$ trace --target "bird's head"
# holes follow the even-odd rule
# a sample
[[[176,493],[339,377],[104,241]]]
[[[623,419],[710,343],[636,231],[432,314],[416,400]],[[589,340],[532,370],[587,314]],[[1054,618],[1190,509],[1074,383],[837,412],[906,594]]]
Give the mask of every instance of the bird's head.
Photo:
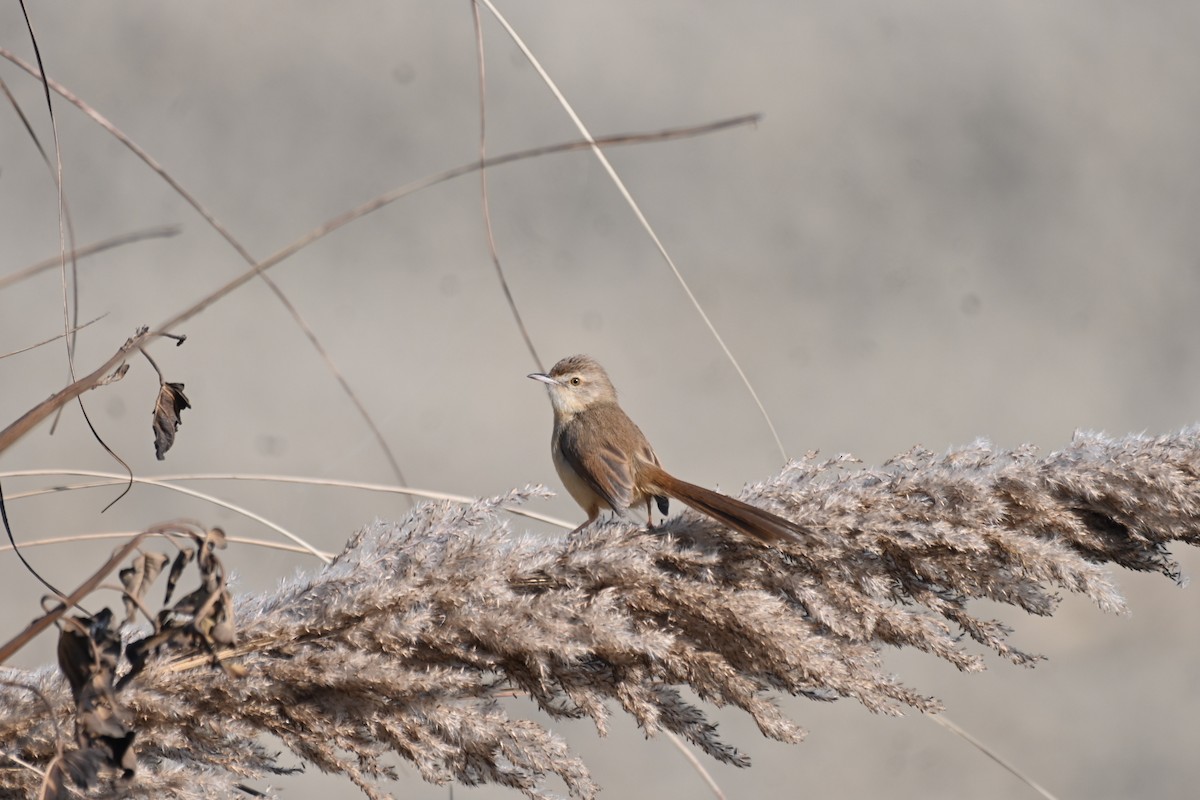
[[[556,413],[562,417],[569,418],[595,404],[606,402],[616,402],[616,391],[602,366],[588,355],[574,355],[562,359],[553,366],[548,373],[532,373],[528,377],[546,384]]]

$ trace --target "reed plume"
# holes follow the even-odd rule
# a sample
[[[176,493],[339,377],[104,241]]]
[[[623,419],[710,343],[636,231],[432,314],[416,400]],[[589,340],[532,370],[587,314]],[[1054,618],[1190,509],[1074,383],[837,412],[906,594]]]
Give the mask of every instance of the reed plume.
[[[286,580],[276,591],[235,598],[238,644],[220,653],[237,671],[214,670],[204,658],[151,660],[120,694],[137,735],[139,768],[131,782],[110,781],[90,797],[226,797],[297,762],[345,776],[371,798],[385,797],[380,782],[396,777],[392,753],[411,763],[427,782],[501,783],[534,798],[548,797],[547,777],[559,776],[574,797],[592,798],[598,790],[584,765],[554,732],[516,714],[511,695],[526,695],[553,718],[589,717],[602,732],[616,709],[632,716],[648,734],[669,729],[717,760],[746,767],[748,760],[709,723],[703,704],[735,706],[753,717],[764,736],[794,743],[804,732],[778,710],[773,698],[784,693],[820,700],[850,698],[879,713],[938,712],[938,702],[891,677],[878,656],[883,645],[917,648],[969,671],[983,669],[983,653],[960,634],[1021,665],[1038,660],[1010,643],[1005,625],[973,615],[970,600],[987,599],[1040,615],[1053,614],[1061,590],[1085,594],[1104,612],[1125,609],[1106,564],[1181,578],[1167,545],[1200,543],[1200,428],[1156,438],[1081,434],[1064,450],[1042,457],[1031,447],[1005,452],[982,442],[940,455],[914,449],[871,469],[849,459],[806,457],[740,495],[809,531],[806,541],[766,548],[689,511],[648,532],[620,519],[594,525],[569,537],[549,538],[515,530],[501,511],[543,494],[534,487],[467,505],[423,505],[399,522],[374,521],[352,537],[333,565]],[[6,672],[0,690],[0,748],[29,764],[45,766],[56,753],[56,730],[41,692],[61,727],[71,714],[70,690],[54,668]],[[30,768],[0,769],[0,792],[35,792],[41,780]],[[283,757],[264,744],[273,738],[292,755]]]

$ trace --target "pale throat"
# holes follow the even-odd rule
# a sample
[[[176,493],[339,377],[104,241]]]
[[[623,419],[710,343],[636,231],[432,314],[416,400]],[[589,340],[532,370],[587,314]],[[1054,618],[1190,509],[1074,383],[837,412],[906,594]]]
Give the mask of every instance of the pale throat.
[[[557,417],[561,417],[563,421],[569,420],[587,408],[589,404],[586,399],[561,391],[551,391],[550,398]]]

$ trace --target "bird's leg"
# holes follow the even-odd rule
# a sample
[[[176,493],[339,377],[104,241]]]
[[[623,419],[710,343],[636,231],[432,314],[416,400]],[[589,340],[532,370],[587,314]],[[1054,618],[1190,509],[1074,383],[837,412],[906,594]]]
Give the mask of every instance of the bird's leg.
[[[571,531],[567,536],[571,536],[576,534],[593,523],[599,517],[599,507],[596,506],[588,510],[588,518],[582,523]]]

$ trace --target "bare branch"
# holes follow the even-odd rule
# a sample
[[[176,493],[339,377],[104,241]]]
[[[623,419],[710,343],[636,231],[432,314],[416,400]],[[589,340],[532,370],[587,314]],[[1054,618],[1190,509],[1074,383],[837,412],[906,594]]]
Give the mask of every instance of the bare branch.
[[[167,225],[145,229],[116,236],[78,248],[66,255],[70,259],[80,259],[107,250],[144,240],[155,238],[167,238],[179,235],[181,228],[177,225]],[[60,266],[61,256],[57,256],[37,262],[27,267],[0,277],[0,289],[19,282],[45,270]]]
[[[5,451],[39,423],[64,405],[90,389],[106,384],[123,374],[124,362],[129,353],[143,344],[156,335],[143,328],[121,346],[112,356],[93,372],[77,380],[32,408],[0,432],[0,453]]]

